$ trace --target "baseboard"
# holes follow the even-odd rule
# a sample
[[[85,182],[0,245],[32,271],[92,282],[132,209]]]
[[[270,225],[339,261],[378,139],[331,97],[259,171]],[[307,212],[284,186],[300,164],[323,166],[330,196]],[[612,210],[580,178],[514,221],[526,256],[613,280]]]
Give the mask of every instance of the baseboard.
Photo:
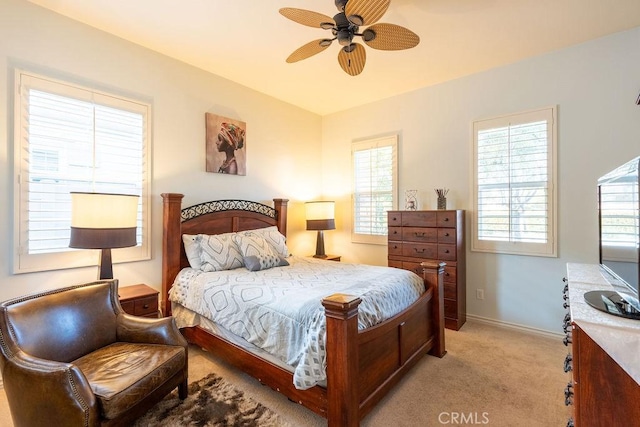
[[[521,331],[556,339],[561,339],[566,335],[561,333],[557,333],[541,329],[531,327],[514,323],[506,322],[474,315],[467,313],[467,320],[469,320],[480,323],[489,324],[495,326]]]

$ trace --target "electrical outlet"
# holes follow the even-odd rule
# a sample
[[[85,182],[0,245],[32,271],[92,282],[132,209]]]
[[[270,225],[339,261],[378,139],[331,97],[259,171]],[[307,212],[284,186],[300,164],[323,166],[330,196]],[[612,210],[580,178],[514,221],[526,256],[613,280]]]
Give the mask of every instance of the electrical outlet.
[[[476,298],[479,300],[484,300],[484,290],[482,289],[477,289],[476,292]]]

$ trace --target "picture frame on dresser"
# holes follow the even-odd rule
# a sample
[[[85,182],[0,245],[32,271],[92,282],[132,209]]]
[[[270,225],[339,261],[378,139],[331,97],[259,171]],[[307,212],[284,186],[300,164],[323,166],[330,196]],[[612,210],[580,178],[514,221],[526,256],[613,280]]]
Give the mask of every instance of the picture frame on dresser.
[[[445,327],[449,329],[458,330],[466,323],[466,279],[465,228],[465,210],[420,210],[406,211],[388,211],[388,266],[409,270],[421,275],[422,271],[420,263],[424,261],[436,261],[445,263],[444,274],[444,305]]]

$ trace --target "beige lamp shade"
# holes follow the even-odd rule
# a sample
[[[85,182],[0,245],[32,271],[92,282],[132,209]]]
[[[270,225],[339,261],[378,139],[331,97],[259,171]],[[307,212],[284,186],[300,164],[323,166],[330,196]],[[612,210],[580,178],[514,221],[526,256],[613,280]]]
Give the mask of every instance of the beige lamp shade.
[[[90,249],[119,248],[137,245],[136,236],[138,201],[138,196],[134,195],[99,193],[91,193],[71,192],[72,207],[70,247]]]
[[[335,201],[315,201],[305,203],[306,216],[307,230],[331,230],[335,229]]]
[[[101,254],[99,266],[99,279],[113,279],[111,249],[136,246],[137,242],[136,237],[138,202],[138,196],[132,195],[101,193],[93,193],[71,192],[71,208],[72,212],[70,240],[69,247],[83,249],[101,249]]]

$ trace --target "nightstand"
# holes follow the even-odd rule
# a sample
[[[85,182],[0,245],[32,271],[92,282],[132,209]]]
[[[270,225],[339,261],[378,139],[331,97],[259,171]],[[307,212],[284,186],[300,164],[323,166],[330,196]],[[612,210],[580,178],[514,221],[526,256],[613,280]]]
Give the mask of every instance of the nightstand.
[[[317,259],[320,259],[334,261],[340,262],[341,261],[341,257],[342,256],[338,255],[327,254],[326,257],[322,258],[318,257]]]
[[[139,285],[126,286],[118,289],[120,304],[125,312],[132,315],[153,318],[159,318],[158,301],[159,292],[152,288],[144,284],[137,284]]]

